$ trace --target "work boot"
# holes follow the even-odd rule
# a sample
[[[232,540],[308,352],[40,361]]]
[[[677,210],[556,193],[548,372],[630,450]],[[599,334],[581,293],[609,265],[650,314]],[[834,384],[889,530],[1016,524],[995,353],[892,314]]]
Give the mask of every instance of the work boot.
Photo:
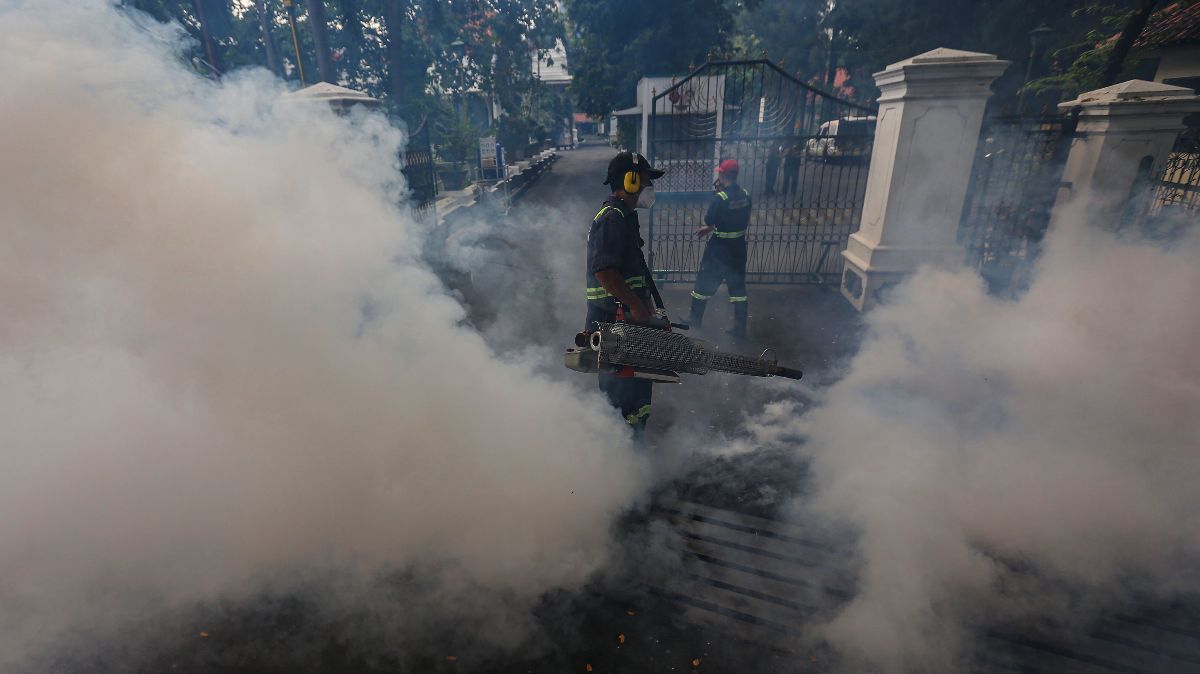
[[[691,311],[689,316],[687,322],[691,328],[701,328],[703,316],[706,308],[707,300],[700,299],[693,297],[691,307]]]
[[[726,332],[734,337],[743,338],[747,337],[748,302],[743,301],[733,303],[734,315],[734,326]]]

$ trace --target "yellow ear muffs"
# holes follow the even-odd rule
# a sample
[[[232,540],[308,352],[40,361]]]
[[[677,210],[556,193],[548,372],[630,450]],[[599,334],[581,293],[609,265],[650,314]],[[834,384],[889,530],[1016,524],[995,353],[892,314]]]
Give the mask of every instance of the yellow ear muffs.
[[[640,173],[631,171],[626,173],[624,176],[623,185],[624,191],[631,194],[638,192],[641,188],[641,184]]]
[[[641,188],[641,182],[639,166],[639,157],[637,153],[632,153],[633,170],[626,173],[623,179],[623,187],[625,192],[632,194],[638,192]]]

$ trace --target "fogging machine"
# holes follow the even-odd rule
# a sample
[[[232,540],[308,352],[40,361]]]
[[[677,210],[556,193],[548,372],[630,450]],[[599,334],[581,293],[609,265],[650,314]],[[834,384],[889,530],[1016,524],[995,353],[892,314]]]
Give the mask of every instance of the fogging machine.
[[[565,363],[569,369],[586,373],[604,373],[665,383],[679,383],[681,373],[702,375],[712,371],[760,377],[778,376],[798,380],[803,376],[800,370],[779,366],[770,348],[757,357],[722,352],[700,340],[662,329],[618,321],[613,323],[598,323],[596,330],[579,332],[575,338],[575,346],[566,350]],[[684,325],[672,324],[673,327],[687,329]]]
[[[565,354],[565,367],[579,372],[612,374],[616,376],[644,379],[662,383],[679,383],[681,373],[702,375],[714,371],[750,376],[769,377],[777,376],[798,380],[802,377],[802,371],[778,365],[772,349],[766,349],[758,358],[730,353],[724,353],[702,341],[672,332],[671,328],[687,330],[689,325],[669,322],[665,317],[664,304],[650,269],[645,270],[654,310],[661,327],[653,327],[626,322],[626,310],[618,301],[614,323],[597,323],[595,330],[576,333],[573,348],[568,348]]]

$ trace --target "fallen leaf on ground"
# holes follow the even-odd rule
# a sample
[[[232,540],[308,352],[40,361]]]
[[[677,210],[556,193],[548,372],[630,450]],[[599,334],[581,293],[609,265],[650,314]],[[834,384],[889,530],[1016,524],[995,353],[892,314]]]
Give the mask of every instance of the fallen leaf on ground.
[[[202,631],[199,634],[199,636],[203,638],[206,638],[210,635],[206,632]]]
[[[632,610],[628,610],[627,613],[627,615],[631,616],[635,616],[636,615],[636,611]]]
[[[593,668],[591,664],[586,664],[585,669],[588,672],[592,672],[593,670]]]
[[[698,667],[701,663],[701,659],[697,658],[692,660],[692,666],[694,667]]]
[[[447,661],[457,661],[457,656],[449,655],[445,657]]]
[[[625,635],[623,634],[618,634],[617,638],[618,642],[618,643],[623,644],[625,641]]]

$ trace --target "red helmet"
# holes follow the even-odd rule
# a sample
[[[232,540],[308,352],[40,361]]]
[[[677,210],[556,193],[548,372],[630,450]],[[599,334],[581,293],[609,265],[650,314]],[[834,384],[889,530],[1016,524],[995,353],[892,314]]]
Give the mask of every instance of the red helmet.
[[[719,164],[718,173],[723,174],[739,174],[739,163],[734,159],[726,159]]]

